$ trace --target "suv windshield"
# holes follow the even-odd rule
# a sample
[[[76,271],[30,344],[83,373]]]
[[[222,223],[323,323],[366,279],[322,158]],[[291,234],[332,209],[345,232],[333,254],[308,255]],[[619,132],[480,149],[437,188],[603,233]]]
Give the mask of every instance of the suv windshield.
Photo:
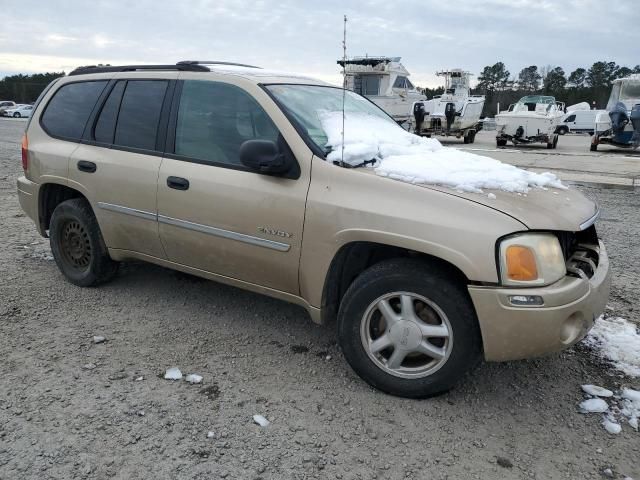
[[[329,153],[327,146],[328,137],[322,126],[321,116],[334,112],[342,112],[343,90],[336,87],[284,84],[266,86],[283,107],[298,123],[306,132],[309,138],[325,153]],[[398,127],[394,120],[378,107],[367,99],[351,91],[345,91],[344,100],[344,108],[346,113],[352,113],[369,115],[385,121]]]

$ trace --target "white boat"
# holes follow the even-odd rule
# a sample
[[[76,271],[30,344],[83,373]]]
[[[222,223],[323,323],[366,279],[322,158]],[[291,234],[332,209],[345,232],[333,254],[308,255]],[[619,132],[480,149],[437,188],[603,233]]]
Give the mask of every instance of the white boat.
[[[496,146],[505,146],[509,140],[515,144],[540,143],[546,143],[549,149],[556,148],[558,140],[556,129],[565,114],[565,105],[561,102],[557,102],[553,96],[531,95],[523,97],[515,104],[510,105],[509,109],[500,113],[495,116],[497,133],[496,138]]]
[[[345,61],[338,59],[337,63],[343,67],[346,80],[346,88],[367,97],[398,122],[402,124],[410,121],[412,114],[412,105],[416,100],[427,99],[415,87],[408,78],[410,74],[400,62],[401,57],[370,57],[355,57]]]
[[[415,133],[423,136],[440,135],[454,135],[458,138],[463,137],[465,143],[473,143],[476,131],[480,129],[480,118],[485,100],[484,96],[470,94],[470,81],[471,73],[460,69],[443,70],[435,74],[445,78],[445,92],[428,100],[416,101],[413,106],[413,112],[415,123]]]
[[[606,111],[601,113],[596,118],[595,130],[590,149],[595,152],[599,144],[609,144],[617,147],[638,149],[640,145],[640,74],[635,74],[628,77],[614,80]]]

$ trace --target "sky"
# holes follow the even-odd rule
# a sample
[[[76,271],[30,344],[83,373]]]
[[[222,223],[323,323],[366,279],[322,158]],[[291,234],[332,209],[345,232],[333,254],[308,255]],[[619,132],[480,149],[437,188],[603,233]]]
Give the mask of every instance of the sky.
[[[173,63],[180,60],[213,60],[246,63],[272,69],[300,72],[337,84],[341,83],[340,68],[335,61],[342,56],[343,15],[347,15],[347,56],[401,56],[414,84],[424,87],[439,86],[436,70],[460,67],[478,75],[484,66],[503,61],[513,76],[528,65],[562,66],[567,74],[579,66],[587,68],[596,61],[605,60],[632,67],[640,63],[640,0],[455,0],[418,0],[414,1],[372,0],[349,1],[272,0],[0,0],[0,15],[3,27],[0,31],[0,77],[10,74],[70,70],[80,65],[97,64]]]

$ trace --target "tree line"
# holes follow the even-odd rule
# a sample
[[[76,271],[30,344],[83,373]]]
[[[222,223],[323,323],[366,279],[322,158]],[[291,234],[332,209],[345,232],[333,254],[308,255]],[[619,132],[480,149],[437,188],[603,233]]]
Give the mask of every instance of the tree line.
[[[0,82],[0,100],[12,100],[18,103],[22,103],[26,104],[33,103],[48,84],[55,79],[66,74],[63,72],[54,72],[50,73],[46,73],[27,75],[20,74],[4,77]]]
[[[640,64],[634,67],[620,66],[614,62],[598,61],[589,68],[577,68],[567,75],[562,67],[549,65],[541,68],[534,65],[523,68],[516,77],[510,73],[503,62],[498,62],[491,66],[485,66],[478,78],[478,83],[472,93],[486,95],[483,114],[487,116],[494,116],[499,102],[501,111],[506,109],[509,104],[517,102],[522,96],[530,94],[539,94],[555,96],[556,100],[564,102],[567,106],[582,102],[586,102],[598,109],[605,108],[611,89],[612,81],[618,78],[623,78],[635,73],[640,74]]]

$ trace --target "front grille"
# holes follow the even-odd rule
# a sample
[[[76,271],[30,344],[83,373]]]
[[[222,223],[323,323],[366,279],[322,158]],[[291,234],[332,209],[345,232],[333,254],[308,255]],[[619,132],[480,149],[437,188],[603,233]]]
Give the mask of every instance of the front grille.
[[[599,260],[599,243],[595,226],[592,226],[585,230],[577,232],[568,232],[562,231],[556,232],[564,257],[566,264],[567,274],[586,279],[592,278],[598,266]]]

